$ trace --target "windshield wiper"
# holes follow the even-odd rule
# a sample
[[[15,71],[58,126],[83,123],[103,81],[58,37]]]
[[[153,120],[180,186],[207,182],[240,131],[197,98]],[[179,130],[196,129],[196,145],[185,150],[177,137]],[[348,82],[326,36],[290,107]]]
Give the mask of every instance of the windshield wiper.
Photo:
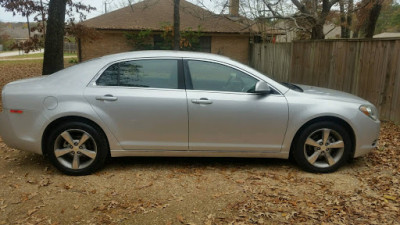
[[[292,90],[300,92],[303,92],[303,89],[298,86],[291,83],[283,82],[281,82],[281,84]]]

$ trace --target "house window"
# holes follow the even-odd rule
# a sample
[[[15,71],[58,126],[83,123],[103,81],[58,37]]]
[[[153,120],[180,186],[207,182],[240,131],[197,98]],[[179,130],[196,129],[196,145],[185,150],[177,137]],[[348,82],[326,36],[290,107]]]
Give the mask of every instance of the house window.
[[[155,50],[168,50],[172,49],[172,43],[167,43],[162,36],[157,34],[153,36],[154,45],[153,45]]]
[[[204,36],[200,37],[199,49],[198,51],[202,52],[206,52],[210,53],[211,51],[211,37],[209,36]]]

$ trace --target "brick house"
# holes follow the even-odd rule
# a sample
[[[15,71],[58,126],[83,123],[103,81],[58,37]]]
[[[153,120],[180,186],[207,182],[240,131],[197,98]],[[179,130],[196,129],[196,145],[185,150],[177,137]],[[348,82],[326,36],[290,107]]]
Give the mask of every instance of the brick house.
[[[142,30],[151,30],[154,34],[151,41],[155,45],[159,38],[157,32],[162,33],[162,24],[168,23],[173,25],[173,0],[146,0],[127,7],[84,21],[82,24],[88,27],[96,29],[99,34],[99,39],[93,41],[83,38],[79,39],[79,56],[82,61],[109,54],[134,50],[132,44],[128,43],[125,32],[138,32]],[[230,15],[218,15],[186,1],[181,0],[180,7],[180,27],[182,31],[188,28],[195,30],[201,26],[200,47],[201,51],[214,53],[224,55],[247,64],[249,62],[250,46],[250,42],[252,34],[251,27],[246,19],[239,16],[238,12],[239,8],[237,0],[231,0]]]

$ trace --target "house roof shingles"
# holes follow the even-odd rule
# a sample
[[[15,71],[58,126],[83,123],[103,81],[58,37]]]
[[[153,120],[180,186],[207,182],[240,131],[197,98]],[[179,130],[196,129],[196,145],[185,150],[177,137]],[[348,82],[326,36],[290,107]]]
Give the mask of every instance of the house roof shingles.
[[[132,5],[82,22],[83,25],[93,28],[108,30],[143,30],[147,29],[154,30],[161,30],[162,25],[168,24],[173,25],[173,0],[146,0]],[[196,30],[200,27],[202,32],[219,33],[249,33],[250,31],[249,26],[231,19],[225,15],[218,15],[213,13],[193,4],[183,0],[180,3],[180,27],[182,31],[189,28]]]

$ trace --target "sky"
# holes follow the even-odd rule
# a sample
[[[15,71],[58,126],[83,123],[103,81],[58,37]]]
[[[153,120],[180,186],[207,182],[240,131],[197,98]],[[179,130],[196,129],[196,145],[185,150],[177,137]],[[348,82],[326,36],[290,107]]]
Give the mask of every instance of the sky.
[[[97,8],[93,11],[88,14],[87,13],[87,18],[91,18],[95,17],[104,13],[104,7],[103,0],[86,0],[81,2],[85,3],[83,4],[88,4]],[[10,12],[6,12],[4,8],[0,7],[0,21],[3,22],[26,22],[26,18],[19,15],[13,16],[14,15]],[[119,5],[119,1],[114,1],[116,3],[113,3]]]
[[[125,2],[125,5],[128,1],[135,2],[142,1],[140,0],[80,0],[84,3],[96,7],[96,10],[92,11],[87,15],[87,19],[89,19],[100,15],[104,13],[105,9],[104,2],[109,2],[108,8],[112,10],[118,9],[118,8],[122,7]],[[198,5],[198,2],[202,2],[208,10],[214,11],[215,13],[219,13],[220,8],[221,3],[227,0],[185,0]],[[0,7],[0,22],[26,22],[26,18],[19,15],[13,16],[12,12],[6,12],[4,8]],[[400,3],[400,0],[396,0],[396,2]],[[360,0],[355,0],[356,3]],[[79,0],[75,0],[76,1],[81,1]]]
[[[105,9],[104,4],[104,2],[109,2],[108,7],[110,9],[117,9],[123,6],[124,3],[128,2],[128,0],[84,0],[83,3],[86,4],[96,7],[96,10],[92,11],[88,14],[87,15],[87,19],[89,19],[100,15],[104,13]],[[14,15],[10,12],[6,12],[4,8],[0,7],[0,22],[26,22],[26,18],[19,15],[13,16]],[[211,9],[213,8],[212,3],[212,1],[203,1],[205,2],[203,3],[207,5],[207,8]],[[188,0],[188,1],[197,4],[195,3],[199,0]],[[141,0],[139,0],[131,0],[131,2],[137,2]]]

